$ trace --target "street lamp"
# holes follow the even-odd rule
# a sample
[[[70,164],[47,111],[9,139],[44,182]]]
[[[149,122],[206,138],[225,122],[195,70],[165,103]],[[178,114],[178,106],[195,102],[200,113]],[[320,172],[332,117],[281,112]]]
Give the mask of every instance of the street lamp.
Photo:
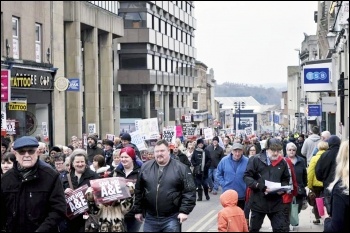
[[[297,131],[299,127],[299,133],[302,133],[302,126],[300,109],[301,87],[301,74],[300,53],[300,49],[295,49],[293,50],[298,51],[298,72],[297,89],[297,111],[298,115],[297,126]]]
[[[243,102],[237,101],[239,102],[234,102],[235,110],[237,110],[239,115],[238,116],[239,119],[238,124],[238,130],[241,130],[241,108],[242,110],[245,106],[245,102]],[[236,123],[235,125],[235,132],[236,130]],[[236,117],[235,118],[236,120]]]

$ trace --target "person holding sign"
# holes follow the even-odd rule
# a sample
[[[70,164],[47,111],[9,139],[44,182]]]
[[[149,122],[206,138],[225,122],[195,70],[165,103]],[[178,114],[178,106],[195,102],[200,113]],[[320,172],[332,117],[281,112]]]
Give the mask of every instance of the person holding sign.
[[[118,177],[122,177],[126,179],[131,180],[135,183],[137,179],[142,163],[141,161],[136,159],[136,154],[134,149],[130,147],[126,147],[121,149],[120,154],[120,163],[110,175],[111,176]],[[127,232],[138,232],[140,229],[141,225],[142,224],[135,219],[135,214],[132,210],[125,215],[125,216],[124,220],[127,228]]]
[[[90,169],[88,165],[87,152],[83,149],[75,149],[70,156],[71,160],[70,171],[70,176],[66,176],[62,181],[63,182],[64,192],[68,195],[76,189],[85,185],[90,186],[90,180],[97,179],[99,178],[99,175]],[[68,221],[68,226],[69,232],[84,232],[85,226],[85,221],[82,214],[78,214],[80,215],[73,219]],[[71,181],[71,186],[70,184]]]
[[[2,176],[1,181],[1,195],[0,199],[1,223],[1,228],[8,232],[58,232],[57,224],[64,218],[66,211],[66,203],[63,189],[58,173],[49,166],[39,159],[37,147],[38,148],[39,144],[36,138],[29,136],[23,136],[15,141],[13,147],[16,160],[13,165],[13,169],[11,169]]]
[[[170,154],[168,142],[164,139],[157,141],[154,149],[155,159],[145,162],[142,166],[135,187],[135,205],[134,203],[135,218],[142,223],[145,219],[143,232],[177,232],[181,231],[181,223],[185,221],[195,206],[196,202],[196,188],[190,168],[179,161],[170,158]]]

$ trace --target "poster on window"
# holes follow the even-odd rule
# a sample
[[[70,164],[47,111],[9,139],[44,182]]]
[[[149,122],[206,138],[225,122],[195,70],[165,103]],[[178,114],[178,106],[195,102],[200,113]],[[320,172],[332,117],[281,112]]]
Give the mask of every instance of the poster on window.
[[[106,178],[100,179],[90,180],[91,187],[93,188],[93,192],[94,198],[96,204],[102,204],[109,203],[114,201],[123,199],[127,198],[131,196],[130,193],[129,189],[126,185],[126,184],[129,180],[124,179],[126,178],[118,177],[112,177],[110,178]]]
[[[16,133],[15,124],[15,120],[6,120],[6,128],[7,134],[11,135],[15,135]]]
[[[88,210],[88,202],[85,197],[85,193],[88,188],[88,185],[83,185],[72,192],[66,195],[67,210],[66,215],[69,219],[74,219],[74,218]]]

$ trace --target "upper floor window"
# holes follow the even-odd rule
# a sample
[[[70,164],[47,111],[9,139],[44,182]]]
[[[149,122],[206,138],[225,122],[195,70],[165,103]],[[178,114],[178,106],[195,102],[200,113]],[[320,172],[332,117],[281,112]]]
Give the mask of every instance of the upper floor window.
[[[42,28],[41,24],[36,23],[35,26],[35,54],[36,62],[41,62],[42,58]]]
[[[15,59],[19,59],[19,45],[20,47],[19,40],[19,18],[15,17],[12,17],[12,31],[13,37],[12,46],[13,58]]]

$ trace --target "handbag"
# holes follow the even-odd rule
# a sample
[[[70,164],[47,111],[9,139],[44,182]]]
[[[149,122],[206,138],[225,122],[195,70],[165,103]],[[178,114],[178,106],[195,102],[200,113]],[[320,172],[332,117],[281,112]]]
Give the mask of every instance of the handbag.
[[[296,203],[296,199],[297,198],[293,197],[293,200],[291,204],[290,217],[290,224],[293,226],[298,226],[299,224],[299,218],[298,213],[299,215],[298,207],[299,209],[299,204]]]
[[[316,202],[316,194],[311,190],[309,190],[307,197],[308,204],[311,206],[315,206]]]
[[[305,196],[303,199],[302,206],[301,210],[306,210],[308,207],[308,202]]]

